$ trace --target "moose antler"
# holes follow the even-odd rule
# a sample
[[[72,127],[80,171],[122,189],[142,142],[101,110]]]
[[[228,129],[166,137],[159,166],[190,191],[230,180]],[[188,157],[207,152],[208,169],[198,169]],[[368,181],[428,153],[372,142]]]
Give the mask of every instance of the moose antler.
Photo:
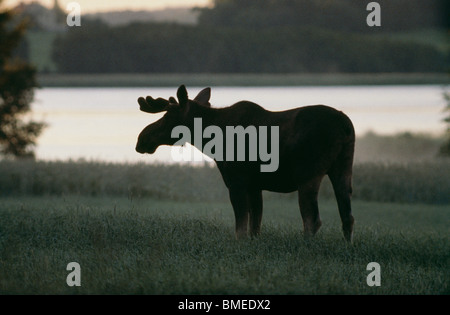
[[[140,106],[140,110],[144,112],[151,113],[157,113],[161,112],[166,111],[169,105],[169,101],[165,99],[161,98],[154,99],[150,96],[145,97],[147,98],[142,97],[138,98],[138,102]]]

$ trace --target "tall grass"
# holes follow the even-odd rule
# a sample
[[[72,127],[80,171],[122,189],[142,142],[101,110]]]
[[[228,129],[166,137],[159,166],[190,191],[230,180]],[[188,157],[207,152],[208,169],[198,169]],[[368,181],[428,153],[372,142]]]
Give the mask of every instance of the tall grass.
[[[355,161],[360,163],[363,162],[398,162],[402,163],[417,162],[427,160],[431,161],[436,158],[441,147],[446,140],[443,136],[438,137],[425,134],[416,134],[408,132],[400,133],[392,135],[379,135],[372,132],[368,132],[357,139],[355,151]]]
[[[139,164],[119,164],[81,161],[75,162],[14,161],[2,160],[0,164],[0,196],[53,195],[123,196],[130,198],[145,197],[160,199],[202,201],[228,201],[228,193],[217,167],[207,164],[203,166]],[[363,163],[355,165],[353,175],[354,199],[372,201],[438,204],[450,204],[450,198],[450,160],[436,160],[427,162],[401,163]],[[326,199],[334,198],[333,191],[327,178],[321,186],[321,197]],[[267,193],[265,198],[296,198],[295,193],[286,195]]]

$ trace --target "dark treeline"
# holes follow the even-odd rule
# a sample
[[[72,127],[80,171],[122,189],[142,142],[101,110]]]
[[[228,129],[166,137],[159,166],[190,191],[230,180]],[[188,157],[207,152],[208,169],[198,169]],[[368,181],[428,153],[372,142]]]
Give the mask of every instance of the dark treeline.
[[[382,10],[382,26],[378,28],[368,28],[366,22],[368,12],[365,7],[372,1],[354,0],[230,0],[215,0],[213,8],[201,9],[200,24],[212,26],[222,26],[259,28],[267,28],[281,26],[293,26],[297,27],[312,26],[350,32],[401,31],[429,28],[442,28],[447,27],[449,5],[447,0],[377,0]]]
[[[448,51],[427,43],[394,39],[388,35],[394,32],[444,28],[446,23],[442,16],[446,11],[442,1],[403,0],[379,1],[382,8],[382,28],[368,27],[366,23],[368,1],[346,0],[333,1],[291,0],[216,0],[214,8],[201,10],[198,24],[193,26],[171,24],[137,23],[119,27],[109,27],[97,21],[83,21],[82,27],[74,27],[55,41],[53,57],[62,73],[177,73],[186,72],[209,73],[285,73],[318,72],[444,72],[448,70]]]

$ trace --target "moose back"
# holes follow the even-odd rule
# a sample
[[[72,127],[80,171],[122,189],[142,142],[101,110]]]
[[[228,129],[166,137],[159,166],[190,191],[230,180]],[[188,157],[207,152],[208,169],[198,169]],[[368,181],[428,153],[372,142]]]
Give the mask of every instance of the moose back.
[[[355,133],[351,120],[343,113],[330,107],[322,105],[307,106],[279,112],[271,112],[252,102],[242,101],[225,108],[213,108],[209,102],[211,92],[210,88],[203,89],[194,99],[189,99],[184,84],[177,89],[177,100],[172,97],[168,99],[147,97],[140,97],[138,101],[141,110],[148,113],[166,112],[162,118],[144,128],[137,139],[136,152],[153,154],[160,145],[179,145],[189,141],[201,151],[215,160],[229,193],[235,216],[236,238],[246,238],[249,231],[252,238],[260,233],[263,208],[262,190],[284,193],[298,191],[298,200],[303,223],[305,237],[313,236],[319,229],[321,225],[318,206],[318,192],[323,176],[328,175],[333,186],[342,223],[343,235],[348,242],[352,240],[354,219],[351,212],[352,172],[355,138]],[[216,136],[213,145],[199,145],[198,141],[180,138],[180,130],[195,134],[200,121],[204,132]],[[263,166],[267,166],[269,156],[271,167],[265,171]],[[253,154],[256,148],[263,155]],[[251,138],[255,135],[257,140]]]

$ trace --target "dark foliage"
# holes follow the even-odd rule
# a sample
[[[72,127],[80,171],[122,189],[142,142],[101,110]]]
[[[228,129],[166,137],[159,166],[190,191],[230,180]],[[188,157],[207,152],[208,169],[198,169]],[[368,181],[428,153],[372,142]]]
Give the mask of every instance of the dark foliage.
[[[391,72],[443,72],[449,68],[448,51],[431,44],[414,41],[400,41],[389,36],[392,32],[432,29],[443,29],[445,25],[443,2],[439,0],[427,1],[412,0],[380,1],[382,8],[382,27],[368,27],[366,23],[368,12],[366,8],[367,2],[354,0],[325,1],[299,0],[283,0],[279,1],[265,0],[216,0],[212,9],[201,9],[198,25],[193,26],[170,24],[140,23],[119,27],[108,27],[100,22],[85,20],[82,27],[72,28],[55,42],[53,58],[61,72],[70,73],[263,73],[313,73],[335,72],[356,73]]]
[[[365,9],[370,1],[352,0],[275,0],[215,0],[212,8],[201,9],[200,24],[209,26],[248,27],[257,29],[284,26],[302,27],[309,26],[344,31],[368,33],[390,31],[400,31],[429,28],[445,28],[448,18],[448,5],[446,0],[377,0],[382,10],[382,24],[380,28],[369,28],[366,24],[366,18],[369,12]]]
[[[240,73],[291,73],[314,72],[318,73],[331,72],[361,73],[374,72],[441,72],[448,68],[447,54],[430,45],[395,41],[390,39],[338,32],[331,30],[306,27],[302,28],[282,27],[257,30],[253,29],[170,25],[160,24],[134,24],[129,26],[112,28],[85,25],[81,28],[72,30],[64,37],[55,42],[54,59],[60,71],[67,73]]]
[[[44,127],[44,123],[24,119],[24,115],[30,110],[30,105],[33,99],[33,91],[37,84],[35,77],[36,71],[34,67],[27,63],[17,58],[13,57],[15,50],[19,45],[24,33],[26,25],[23,22],[16,25],[12,24],[13,16],[10,11],[0,11],[0,153],[7,156],[24,157],[33,157],[34,155],[32,147]]]

